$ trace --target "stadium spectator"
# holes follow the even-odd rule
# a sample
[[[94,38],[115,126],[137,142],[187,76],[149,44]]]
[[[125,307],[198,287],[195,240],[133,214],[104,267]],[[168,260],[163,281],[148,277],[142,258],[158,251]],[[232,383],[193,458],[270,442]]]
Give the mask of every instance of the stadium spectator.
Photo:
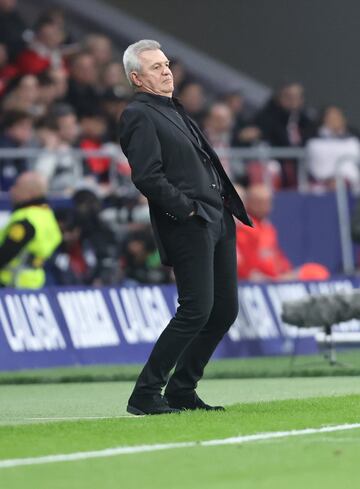
[[[87,36],[84,43],[85,49],[88,52],[92,55],[95,62],[96,67],[99,71],[109,64],[113,57],[112,46],[111,40],[107,36],[100,34],[91,34]]]
[[[0,149],[15,149],[28,147],[33,135],[33,123],[32,118],[28,113],[20,111],[8,111],[3,114],[2,121],[2,131],[0,135]],[[20,174],[28,169],[29,164],[26,158],[13,158],[5,158],[0,161],[0,191],[6,192],[14,185],[15,181]]]
[[[72,210],[68,209],[60,209],[56,211],[57,221],[63,237],[62,241],[46,265],[47,281],[47,285],[61,285],[65,286],[76,285],[81,285],[87,282],[88,272],[92,268],[94,261],[92,251],[84,250],[81,243],[81,229],[74,216]]]
[[[293,278],[291,264],[280,248],[278,241],[277,233],[274,227],[268,219],[272,206],[272,198],[271,191],[264,185],[256,185],[249,187],[246,193],[246,205],[255,227],[248,232],[245,226],[237,225],[237,248],[238,278],[243,279],[261,281],[270,279]]]
[[[360,184],[360,177],[358,167],[358,163],[360,156],[360,144],[356,131],[349,127],[345,116],[342,110],[335,106],[329,106],[324,110],[320,120],[320,124],[315,137],[309,140],[307,145],[308,161],[308,169],[310,174],[313,179],[313,187],[324,189],[333,189],[335,185],[335,179],[337,171],[353,186],[358,188]],[[337,170],[337,166],[341,161],[341,164]]]
[[[309,116],[304,104],[304,87],[299,83],[290,83],[282,86],[275,95],[256,116],[257,123],[262,130],[265,138],[272,146],[302,146],[313,129],[313,119]]]
[[[221,161],[224,167],[231,179],[236,180],[248,179],[250,183],[261,183],[265,182],[271,184],[274,188],[280,186],[280,174],[279,163],[274,160],[249,160],[245,162],[230,158],[229,151],[233,142],[235,124],[238,124],[237,129],[237,145],[242,147],[257,146],[265,144],[262,138],[261,130],[256,125],[246,125],[245,119],[240,115],[242,109],[240,101],[237,93],[231,93],[226,99],[228,103],[220,102],[212,104],[204,119],[203,125],[205,133],[215,150],[219,153]],[[244,126],[239,130],[241,120]]]
[[[232,112],[228,106],[221,102],[216,102],[210,106],[203,120],[203,128],[204,132],[215,151],[219,154],[220,159],[228,175],[231,176],[232,172],[231,163],[228,154],[230,147],[231,136],[234,123],[234,117]]]
[[[63,66],[64,64],[60,48],[64,39],[64,33],[58,23],[47,17],[40,17],[35,26],[34,31],[34,36],[25,50],[20,53],[15,62],[15,64],[20,74],[39,74],[51,68],[57,68]]]
[[[63,240],[50,261],[47,268],[50,283],[60,285],[110,285],[120,282],[120,268],[118,264],[116,246],[111,245],[110,253],[104,240],[104,243],[97,239],[95,244],[84,232],[82,221],[72,209],[61,209],[56,212],[57,219],[63,235]],[[105,240],[108,235],[108,229],[106,228],[106,233]],[[104,231],[104,225],[100,230]]]
[[[130,98],[127,90],[123,89],[123,87],[118,86],[113,88],[110,88],[103,93],[100,100],[100,107],[103,113],[107,119],[108,135],[108,140],[114,142],[114,143],[118,141],[117,129],[118,123],[119,118],[127,105]]]
[[[74,208],[74,215],[81,230],[81,236],[80,236],[82,247],[93,252],[93,268],[88,270],[87,281],[87,285],[107,285],[117,283],[120,275],[118,258],[119,250],[115,235],[101,216],[102,204],[95,187],[93,188],[88,187],[77,190],[73,196]]]
[[[234,122],[231,138],[231,146],[235,148],[251,148],[269,146],[264,140],[261,129],[257,126],[253,120],[246,112],[244,99],[240,91],[236,90],[223,94],[221,100],[229,107],[233,114]],[[232,165],[232,177],[237,180],[250,182],[250,184],[265,183],[270,184],[274,189],[281,187],[280,166],[276,160],[254,158],[245,160],[239,157],[234,157]]]
[[[149,207],[146,198],[144,199],[134,186],[129,186],[133,191],[123,195],[112,195],[104,199],[106,203],[100,214],[102,220],[112,231],[118,244],[119,254],[122,256],[125,244],[128,240],[131,233],[141,231],[150,225]]]
[[[47,117],[42,119],[36,123],[35,128],[35,136],[36,142],[39,146],[41,148],[47,151],[52,151],[59,150],[60,146],[60,139],[57,126],[54,118]],[[49,175],[46,174],[49,170],[47,167],[42,170],[35,170],[45,175],[49,180]],[[45,166],[51,167],[50,163]],[[33,166],[37,165],[36,161]],[[45,152],[41,155],[44,156]],[[46,157],[44,161],[47,161]]]
[[[73,54],[78,51],[80,47],[79,43],[76,42],[72,33],[68,31],[66,23],[65,14],[64,10],[58,7],[53,7],[48,9],[43,12],[42,17],[49,19],[58,25],[59,29],[63,34],[63,40],[62,44],[61,49],[62,54],[67,56]]]
[[[35,117],[42,115],[41,112],[41,108],[39,104],[39,82],[36,76],[29,74],[28,75],[24,75],[14,78],[9,84],[7,90],[7,94],[4,99],[2,106],[4,111],[11,110],[18,110],[25,111]]]
[[[17,0],[0,0],[0,43],[3,43],[7,48],[10,62],[14,61],[15,57],[22,51],[25,45],[23,35],[27,28],[26,24],[19,13],[17,7]]]
[[[106,140],[107,132],[107,124],[105,116],[98,112],[89,110],[87,114],[83,114],[80,118],[81,134],[79,146],[85,151],[95,151],[103,149],[103,145]],[[86,173],[94,178],[97,183],[102,184],[109,184],[111,173],[111,158],[104,156],[96,156],[90,156],[85,159],[85,165]]]
[[[220,99],[223,103],[227,105],[233,114],[236,123],[238,118],[244,121],[245,117],[244,113],[245,105],[245,100],[243,95],[240,90],[230,90],[225,92],[221,95]]]
[[[50,191],[55,193],[70,194],[83,176],[83,166],[81,158],[73,154],[71,150],[77,145],[80,131],[77,118],[72,108],[65,104],[60,104],[54,108],[50,117],[42,122],[37,129],[37,134],[41,147],[49,151],[42,153],[34,163],[34,170],[44,175],[48,178]]]
[[[299,83],[294,82],[283,85],[256,116],[255,123],[261,130],[264,138],[271,146],[280,147],[294,147],[303,146],[313,130],[314,124],[313,120],[309,115],[304,103],[304,87]],[[283,187],[292,187],[296,186],[297,180],[297,165],[295,160],[281,160],[282,174],[282,183]]]
[[[72,107],[67,104],[57,104],[53,109],[52,113],[56,121],[57,126],[61,142],[71,147],[75,147],[77,145],[80,132],[80,129],[77,116],[75,112]]]
[[[74,107],[76,113],[80,116],[88,111],[89,107],[97,109],[99,105],[99,95],[97,90],[98,74],[94,57],[90,54],[86,52],[81,52],[73,57],[70,63],[70,73],[68,91],[66,98],[67,102]]]
[[[61,241],[61,233],[54,215],[46,201],[47,187],[46,180],[40,175],[34,172],[25,172],[17,178],[15,183],[10,192],[12,202],[14,206],[14,210],[7,225],[0,233],[0,286],[31,289],[40,288],[45,285],[45,279],[44,262],[50,257]]]
[[[172,275],[170,268],[161,265],[159,253],[155,245],[150,226],[148,226],[140,231],[132,232],[125,245],[122,257],[122,262],[123,270],[127,280],[131,280],[140,283],[155,284],[171,282]]]
[[[204,114],[205,106],[205,98],[204,89],[202,84],[196,81],[187,79],[178,87],[178,96],[184,108],[189,115],[198,123],[200,123]]]
[[[272,193],[266,185],[262,184],[250,186],[246,193],[246,206],[254,224],[254,228],[248,228],[242,225],[237,225],[237,256],[238,278],[254,281],[283,280],[317,280],[329,278],[329,273],[327,269],[321,265],[316,263],[307,263],[296,269],[292,265],[282,250],[279,244],[277,232],[273,224],[270,222],[269,217],[272,207]]]
[[[111,61],[102,67],[100,72],[99,85],[100,90],[102,94],[110,90],[115,90],[119,89],[125,91],[129,93],[128,84],[123,69],[122,64],[117,61]]]
[[[254,124],[246,109],[244,96],[242,94],[240,90],[230,90],[230,91],[223,93],[220,100],[229,107],[233,115],[234,121],[231,140],[231,146],[238,147],[248,147],[259,143],[262,139],[262,133],[259,127]]]

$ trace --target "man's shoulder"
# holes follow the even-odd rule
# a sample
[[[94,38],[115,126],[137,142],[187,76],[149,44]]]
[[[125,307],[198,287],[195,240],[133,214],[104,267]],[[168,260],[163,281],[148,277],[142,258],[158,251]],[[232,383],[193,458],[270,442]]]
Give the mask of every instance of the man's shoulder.
[[[126,107],[122,113],[122,114],[119,120],[120,124],[123,123],[128,120],[131,119],[139,117],[148,117],[148,108],[147,104],[137,100],[132,100]]]

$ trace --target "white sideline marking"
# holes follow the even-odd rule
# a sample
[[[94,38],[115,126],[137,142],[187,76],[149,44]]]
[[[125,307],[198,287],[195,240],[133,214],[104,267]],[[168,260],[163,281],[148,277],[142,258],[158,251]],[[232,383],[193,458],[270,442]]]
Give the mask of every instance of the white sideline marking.
[[[133,419],[141,418],[145,416],[139,415],[141,416],[134,416],[130,415],[105,416],[88,416],[70,417],[72,416],[66,417],[35,417],[15,418],[11,418],[6,421],[0,421],[0,426],[4,426],[21,425],[27,424],[30,422],[39,422],[43,421],[45,422],[50,421],[54,422],[67,421],[95,420],[118,419],[120,418]]]
[[[354,424],[346,424],[334,426],[328,426],[320,428],[313,428],[298,430],[262,433],[241,436],[223,439],[218,439],[196,442],[194,441],[173,443],[117,447],[95,451],[81,452],[34,457],[4,460],[0,461],[0,469],[13,467],[73,461],[96,458],[102,458],[128,454],[142,453],[173,449],[184,448],[217,446],[226,445],[241,444],[249,442],[298,436],[341,431],[351,430],[360,428],[360,423]]]

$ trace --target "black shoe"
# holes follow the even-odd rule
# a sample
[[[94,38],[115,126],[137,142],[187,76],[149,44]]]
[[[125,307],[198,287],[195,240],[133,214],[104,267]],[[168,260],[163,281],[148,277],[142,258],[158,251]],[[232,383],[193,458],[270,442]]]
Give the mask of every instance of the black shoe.
[[[179,413],[180,409],[173,408],[169,406],[167,400],[163,396],[159,394],[144,396],[137,396],[132,395],[128,402],[127,408],[127,412],[134,415],[155,415],[175,413]]]
[[[172,408],[184,410],[195,410],[218,411],[225,411],[225,408],[222,406],[211,406],[207,404],[199,398],[195,392],[188,395],[178,396],[169,395],[165,394],[169,405]]]

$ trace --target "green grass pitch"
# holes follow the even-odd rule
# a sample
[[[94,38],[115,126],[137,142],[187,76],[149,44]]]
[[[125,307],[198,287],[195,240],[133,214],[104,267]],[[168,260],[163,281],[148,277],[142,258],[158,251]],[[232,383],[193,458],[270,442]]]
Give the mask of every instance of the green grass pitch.
[[[291,377],[347,376],[360,376],[360,359],[359,350],[346,350],[338,352],[338,358],[340,365],[329,365],[322,355],[297,356],[292,359],[286,356],[272,357],[259,357],[238,359],[225,359],[212,361],[206,368],[204,378],[211,379],[266,378]],[[0,372],[0,384],[7,384],[84,382],[131,381],[136,379],[142,367],[141,365],[95,365],[93,366],[63,367],[11,372]]]
[[[153,451],[62,462],[53,462],[8,468],[1,467],[2,461],[23,458],[96,451],[117,447],[205,441],[261,433],[270,433],[360,423],[360,383],[357,377],[341,377],[203,380],[199,387],[199,394],[208,402],[223,402],[228,408],[224,413],[185,412],[181,414],[149,417],[127,417],[125,411],[126,401],[133,384],[129,382],[104,382],[13,385],[0,385],[0,489],[7,489],[185,489],[205,488],[290,489],[356,489],[359,485],[360,429],[273,438],[229,445],[209,446],[194,446]]]

